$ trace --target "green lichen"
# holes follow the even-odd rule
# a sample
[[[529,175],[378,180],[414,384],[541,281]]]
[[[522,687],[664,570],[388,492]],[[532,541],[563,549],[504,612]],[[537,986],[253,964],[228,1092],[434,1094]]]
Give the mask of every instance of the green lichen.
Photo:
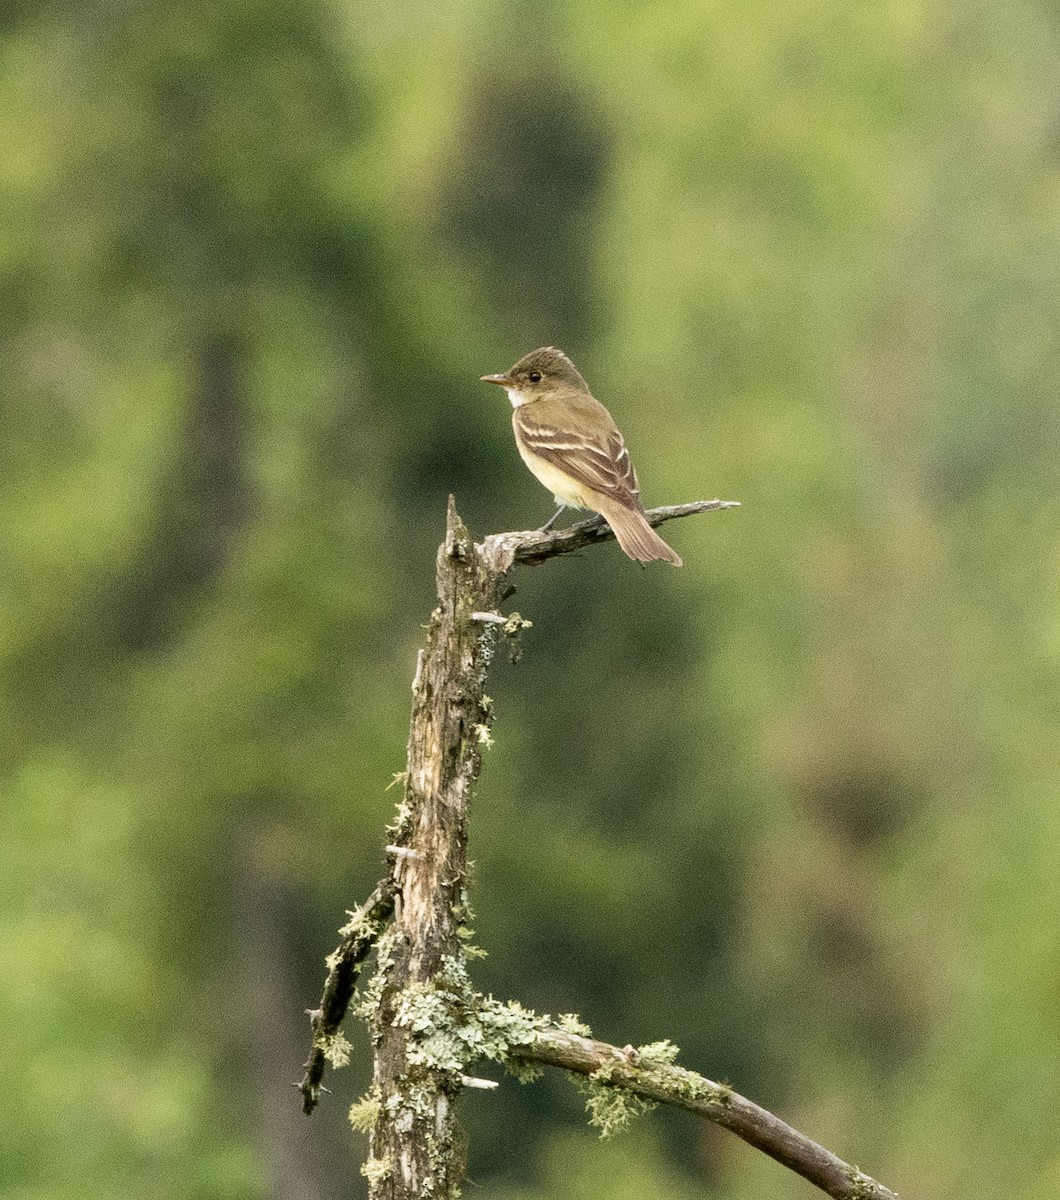
[[[522,647],[520,634],[525,629],[531,628],[533,623],[529,620],[524,618],[517,612],[512,612],[502,628],[502,632],[508,643],[510,661],[514,664],[520,660],[522,653]]]
[[[357,937],[367,937],[373,940],[379,935],[387,922],[383,920],[369,918],[362,909],[352,910],[347,910],[348,922],[338,930],[339,934],[347,941]],[[344,948],[340,947],[325,959],[330,970],[341,957]]]
[[[638,1060],[651,1064],[668,1065],[675,1061],[679,1053],[679,1048],[667,1039],[637,1047],[636,1054]]]
[[[379,1032],[375,1026],[380,1002],[385,985],[387,974],[393,964],[393,955],[397,934],[393,925],[388,925],[375,944],[376,962],[376,970],[367,983],[355,992],[351,1008],[352,1013],[366,1023],[373,1032],[373,1040],[378,1040]]]
[[[550,1022],[547,1015],[541,1016],[524,1007],[516,1001],[500,1002],[491,997],[481,997],[477,1017],[483,1032],[483,1056],[499,1062],[507,1062],[514,1047],[533,1045],[539,1032],[547,1028]]]
[[[412,814],[412,809],[408,799],[403,799],[396,805],[396,821],[385,828],[389,837],[401,839],[409,832]]]
[[[385,1106],[389,1115],[395,1117],[401,1112],[409,1113],[418,1120],[434,1125],[438,1090],[436,1086],[427,1079],[405,1074],[396,1081],[398,1091],[390,1095]]]
[[[541,1016],[525,1008],[516,1001],[502,1003],[489,996],[482,999],[478,1014],[484,1035],[483,1056],[503,1064],[507,1072],[523,1084],[535,1081],[543,1075],[543,1068],[538,1064],[513,1056],[513,1050],[533,1044],[539,1032],[548,1027],[550,1020],[547,1015]]]
[[[550,1018],[539,1016],[516,1002],[502,1003],[475,991],[468,975],[464,955],[444,957],[432,982],[410,985],[395,999],[393,1024],[408,1031],[406,1055],[410,1067],[459,1075],[475,1060],[484,1058],[506,1064],[513,1048],[532,1044],[538,1032],[548,1026]],[[374,1007],[375,995],[370,984],[358,1004],[358,1013],[363,1016]]]
[[[852,1185],[851,1200],[875,1200],[879,1193],[876,1183],[857,1168],[853,1167],[848,1177]]]
[[[714,1085],[702,1077],[690,1072],[682,1070],[670,1074],[667,1078],[668,1085],[678,1098],[694,1101],[706,1101],[725,1106],[731,1093],[731,1088]]]
[[[370,1187],[376,1187],[392,1175],[393,1167],[390,1158],[378,1159],[369,1157],[361,1167],[359,1172],[368,1180]]]
[[[407,1030],[406,1055],[409,1064],[437,1071],[459,1072],[466,1060],[452,1020],[452,995],[429,983],[419,983],[408,986],[397,998],[392,1024]]]
[[[692,1101],[704,1101],[724,1108],[729,1104],[733,1093],[731,1086],[725,1083],[716,1084],[693,1072],[680,1068],[665,1072],[665,1086],[678,1097]],[[667,1040],[639,1046],[632,1054],[632,1060],[640,1066],[649,1068],[654,1066],[671,1067],[679,1055],[679,1047]]]
[[[456,935],[460,942],[464,959],[481,959],[488,956],[488,951],[472,943],[475,935],[470,923],[476,919],[468,898],[466,887],[462,887],[457,901],[451,905],[451,912],[456,923]],[[474,863],[468,863],[468,874],[473,873]]]
[[[456,931],[457,935],[463,944],[464,955],[469,959],[483,959],[489,956],[487,951],[471,942],[475,935],[474,930],[465,925],[459,925]]]
[[[577,1014],[571,1013],[558,1015],[556,1022],[557,1027],[568,1033],[585,1037],[592,1037],[592,1029],[582,1021]]]
[[[410,985],[397,999],[393,1020],[395,1025],[407,1029],[409,1033],[406,1049],[407,1060],[410,1065],[443,1072],[460,1073],[469,1062],[483,1055],[485,1040],[477,1012],[478,995],[472,987],[462,956],[445,956],[431,983]]]
[[[316,1038],[316,1045],[323,1053],[329,1064],[335,1069],[342,1068],[348,1064],[352,1050],[352,1046],[341,1031],[336,1032]]]
[[[624,1128],[635,1118],[652,1111],[656,1106],[655,1102],[643,1098],[612,1083],[615,1064],[607,1063],[585,1080],[575,1079],[576,1086],[586,1095],[586,1108],[591,1126],[598,1128],[602,1139],[610,1138]]]
[[[408,833],[411,817],[411,808],[405,791],[396,806],[396,818],[395,822],[386,826],[387,837],[398,840]],[[391,781],[384,790],[388,791],[399,784],[406,789],[409,777],[409,771],[394,772]]]
[[[494,624],[490,623],[483,630],[478,640],[478,658],[479,670],[476,676],[479,687],[484,683],[493,659],[496,636]]]
[[[505,1070],[521,1084],[528,1084],[536,1081],[542,1077],[544,1073],[543,1067],[538,1064],[525,1060],[510,1058],[504,1062]]]
[[[378,1087],[374,1086],[350,1107],[348,1116],[350,1123],[354,1130],[365,1133],[369,1133],[383,1111]]]

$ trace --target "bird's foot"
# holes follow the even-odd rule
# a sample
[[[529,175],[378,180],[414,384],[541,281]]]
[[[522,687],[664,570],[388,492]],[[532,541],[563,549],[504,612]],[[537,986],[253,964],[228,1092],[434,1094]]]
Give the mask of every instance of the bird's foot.
[[[538,531],[541,533],[548,532],[552,528],[559,517],[565,510],[567,506],[561,504],[552,516]]]

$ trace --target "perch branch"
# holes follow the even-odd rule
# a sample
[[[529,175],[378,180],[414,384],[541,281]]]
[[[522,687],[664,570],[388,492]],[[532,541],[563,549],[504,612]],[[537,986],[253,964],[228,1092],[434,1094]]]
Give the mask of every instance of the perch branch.
[[[899,1200],[898,1195],[769,1112],[739,1094],[692,1071],[639,1054],[633,1047],[623,1049],[552,1026],[537,1032],[531,1044],[510,1047],[510,1058],[563,1068],[651,1101],[681,1108],[721,1125],[838,1200]]]
[[[505,570],[514,562],[523,564],[536,565],[556,556],[572,553],[588,546],[614,539],[614,533],[600,517],[594,517],[564,529],[543,531],[539,530],[504,533],[488,536],[482,544],[483,552]],[[645,515],[650,525],[657,527],[667,521],[704,512],[739,507],[739,502],[714,499],[646,510]]]

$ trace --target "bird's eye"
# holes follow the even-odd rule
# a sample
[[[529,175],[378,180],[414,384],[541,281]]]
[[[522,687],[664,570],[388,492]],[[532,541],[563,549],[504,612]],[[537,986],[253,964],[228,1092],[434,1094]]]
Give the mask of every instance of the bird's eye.
[[[540,371],[534,370],[529,373],[528,378],[530,382],[537,383],[541,381],[542,375]]]

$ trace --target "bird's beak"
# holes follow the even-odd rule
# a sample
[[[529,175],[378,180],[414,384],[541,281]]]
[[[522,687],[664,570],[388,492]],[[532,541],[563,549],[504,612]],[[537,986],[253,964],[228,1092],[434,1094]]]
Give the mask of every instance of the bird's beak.
[[[485,375],[479,378],[483,381],[502,386],[508,386],[511,382],[510,377],[503,372],[498,374]]]

